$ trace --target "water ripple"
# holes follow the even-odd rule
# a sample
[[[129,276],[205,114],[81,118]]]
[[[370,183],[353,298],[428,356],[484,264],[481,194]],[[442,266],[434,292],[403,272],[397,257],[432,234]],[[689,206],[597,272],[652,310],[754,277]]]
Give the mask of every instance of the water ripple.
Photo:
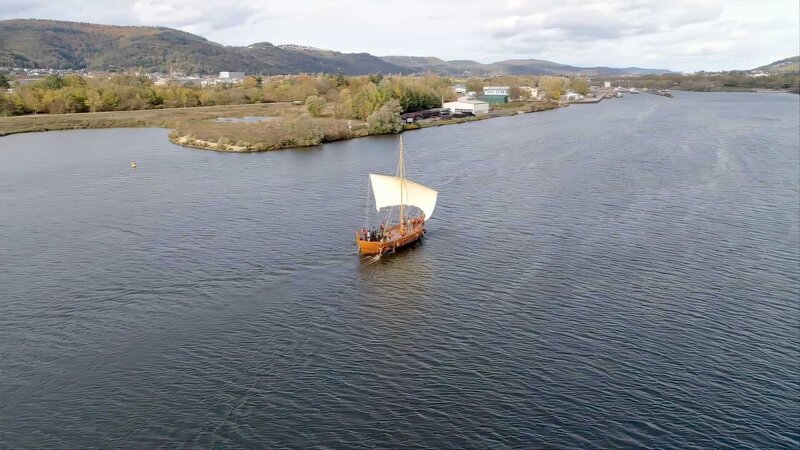
[[[642,448],[797,448],[800,444],[799,306],[800,290],[800,170],[797,96],[683,93],[675,100],[643,95],[591,105],[406,133],[415,178],[440,190],[440,202],[424,243],[391,256],[372,260],[354,255],[353,230],[363,222],[367,172],[393,172],[396,137],[362,139],[305,150],[243,155],[191,151],[168,144],[165,130],[91,130],[0,137],[0,448],[145,447]]]

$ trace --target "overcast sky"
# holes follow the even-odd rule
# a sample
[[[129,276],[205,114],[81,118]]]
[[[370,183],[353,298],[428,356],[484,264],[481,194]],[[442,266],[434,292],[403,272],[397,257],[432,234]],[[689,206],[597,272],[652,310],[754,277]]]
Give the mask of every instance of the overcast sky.
[[[634,66],[671,69],[679,71],[747,69],[800,53],[800,0],[694,0],[619,0],[605,1],[583,0],[373,0],[369,1],[337,0],[0,0],[0,18],[40,18],[122,25],[154,25],[178,28],[226,45],[244,45],[264,41],[279,44],[293,43],[347,52],[367,52],[377,55],[437,56],[446,59],[470,59],[487,62],[516,58],[534,58],[581,66],[602,65],[616,67]]]

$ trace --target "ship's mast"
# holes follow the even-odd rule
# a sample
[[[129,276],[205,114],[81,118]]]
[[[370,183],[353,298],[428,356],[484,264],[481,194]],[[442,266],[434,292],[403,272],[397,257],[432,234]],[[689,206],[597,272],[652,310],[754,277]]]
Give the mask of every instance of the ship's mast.
[[[404,182],[404,160],[402,136],[400,136],[399,151],[398,176],[400,179],[400,202],[399,209],[400,227],[401,233],[404,233],[404,198],[403,198],[405,189]]]

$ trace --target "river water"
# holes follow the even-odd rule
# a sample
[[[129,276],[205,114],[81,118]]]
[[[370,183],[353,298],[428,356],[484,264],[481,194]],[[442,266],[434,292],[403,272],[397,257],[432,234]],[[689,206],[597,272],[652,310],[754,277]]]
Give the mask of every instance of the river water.
[[[173,146],[162,129],[91,130],[14,135],[0,140],[0,447],[150,447],[154,446],[519,448],[558,447],[677,447],[796,448],[800,443],[800,279],[800,167],[799,96],[788,94],[711,94],[678,92],[676,99],[641,95],[544,112],[404,133],[410,178],[439,190],[439,201],[423,244],[375,262],[355,255],[354,233],[364,222],[369,172],[395,173],[397,137],[366,138],[305,149],[253,154],[214,153]]]

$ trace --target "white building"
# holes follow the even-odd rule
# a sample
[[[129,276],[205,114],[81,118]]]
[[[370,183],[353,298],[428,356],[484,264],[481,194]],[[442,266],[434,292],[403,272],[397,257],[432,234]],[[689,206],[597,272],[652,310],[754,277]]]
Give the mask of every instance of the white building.
[[[528,97],[529,99],[534,100],[539,100],[540,98],[540,91],[538,87],[524,86],[520,86],[520,90],[524,92],[524,94],[523,95]]]
[[[509,86],[487,86],[483,88],[483,95],[504,95],[508,96],[510,88]]]
[[[606,88],[610,88],[611,86],[611,82],[609,81],[604,81],[604,87]]]
[[[445,102],[442,107],[448,109],[454,113],[458,112],[463,113],[467,112],[476,115],[485,114],[489,112],[489,103],[484,101],[464,97],[460,97],[457,101],[451,102]]]
[[[582,95],[574,91],[568,90],[565,94],[563,98],[567,101],[575,101],[583,99]]]
[[[457,84],[453,86],[455,93],[460,94],[467,94],[467,89],[466,85],[462,84]]]
[[[225,80],[242,80],[246,77],[244,72],[234,72],[224,71],[219,73],[219,78]]]

